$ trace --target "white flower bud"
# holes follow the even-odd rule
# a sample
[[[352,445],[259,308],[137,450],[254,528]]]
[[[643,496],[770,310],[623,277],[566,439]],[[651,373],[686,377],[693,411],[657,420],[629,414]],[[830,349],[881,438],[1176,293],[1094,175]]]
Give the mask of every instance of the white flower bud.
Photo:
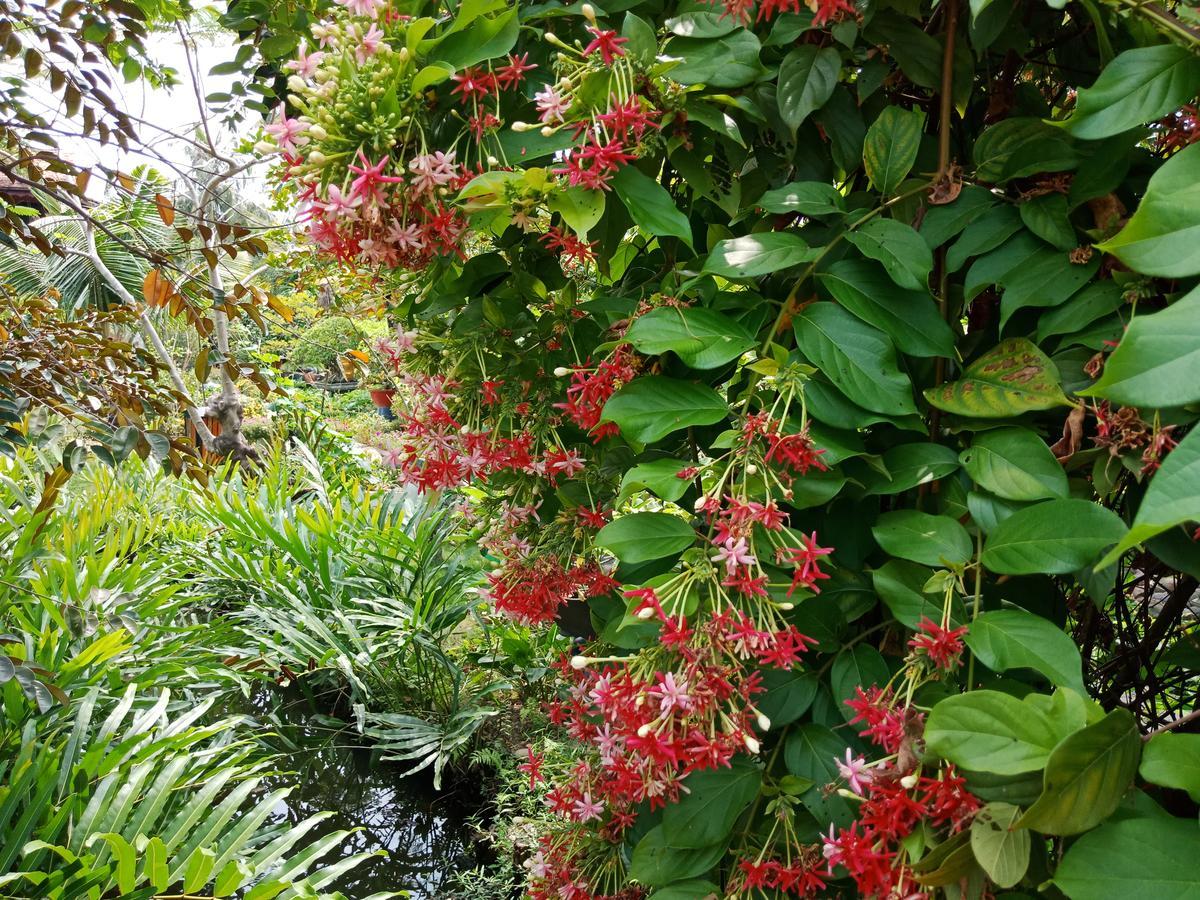
[[[789,611],[795,608],[795,604],[788,601],[777,603],[776,608],[783,611]]]
[[[324,154],[319,151],[312,151],[307,158],[307,162],[311,165],[319,167],[324,166],[327,160]]]
[[[542,128],[540,133],[543,137],[547,138],[552,137],[555,132],[555,129],[548,125]]]
[[[299,93],[305,92],[307,85],[304,79],[297,75],[291,75],[287,80],[287,86],[289,90]]]
[[[757,739],[750,735],[744,735],[744,743],[747,749],[752,755],[756,755],[760,752],[761,746]]]
[[[487,165],[494,167],[498,165],[499,161],[495,156],[488,156],[487,161]]]
[[[307,134],[317,141],[325,141],[328,137],[328,133],[325,128],[320,125],[314,124],[309,127]]]
[[[706,495],[702,495],[695,501],[694,510],[698,512],[705,508],[709,500],[709,499]]]
[[[586,19],[594,26],[596,25],[596,12],[590,3],[584,3],[581,8],[581,12]]]
[[[564,377],[568,376],[572,374],[572,370],[566,367],[559,366],[561,367],[556,367],[553,371],[554,377]]]
[[[650,723],[646,723],[639,727],[637,733],[638,737],[643,738],[647,736],[652,729],[652,725]]]
[[[757,474],[758,470],[757,466],[754,464],[748,464],[745,470],[746,475],[750,475],[751,476]]]
[[[907,790],[914,788],[919,782],[919,774],[914,772],[902,778],[900,783],[903,788]]]
[[[757,714],[757,724],[760,730],[765,732],[770,730],[771,724],[771,720],[764,714],[760,713]]]
[[[647,606],[636,613],[636,619],[645,620],[652,618],[656,612],[652,607]]]
[[[570,661],[570,665],[574,670],[578,671],[582,670],[588,666],[592,660],[588,657],[578,655],[572,657]]]
[[[277,152],[279,148],[273,144],[265,141],[260,141],[255,144],[254,147],[255,152],[262,155],[267,155]]]

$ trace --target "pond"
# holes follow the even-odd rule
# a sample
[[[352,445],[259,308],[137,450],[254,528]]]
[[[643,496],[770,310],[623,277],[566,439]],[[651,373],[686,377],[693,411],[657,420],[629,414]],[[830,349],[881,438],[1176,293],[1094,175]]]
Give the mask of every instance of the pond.
[[[280,775],[267,780],[271,788],[293,785],[293,791],[278,807],[272,820],[294,824],[322,811],[333,813],[309,832],[308,841],[333,831],[357,829],[322,862],[328,864],[353,853],[383,850],[386,854],[360,864],[323,890],[339,890],[352,900],[383,891],[408,890],[414,900],[451,897],[445,891],[451,875],[486,862],[469,819],[480,809],[477,783],[455,785],[448,775],[442,791],[435,791],[426,772],[405,778],[403,766],[378,761],[346,724],[314,711],[308,699],[298,692],[265,688],[255,693],[244,710],[265,728],[278,733],[265,740],[279,755]]]

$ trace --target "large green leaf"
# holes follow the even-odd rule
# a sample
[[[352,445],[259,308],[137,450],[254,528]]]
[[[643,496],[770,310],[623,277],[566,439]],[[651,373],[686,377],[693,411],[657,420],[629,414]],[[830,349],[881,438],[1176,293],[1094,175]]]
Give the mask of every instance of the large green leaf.
[[[889,105],[876,119],[867,130],[863,150],[863,164],[873,187],[885,195],[893,194],[914,166],[919,146],[924,118],[924,114],[918,110],[908,110]]]
[[[1194,801],[1200,802],[1200,734],[1185,734],[1167,731],[1158,734],[1151,738],[1145,747],[1139,769],[1141,777],[1152,784],[1186,791]]]
[[[708,871],[721,859],[726,850],[724,842],[709,847],[697,848],[685,847],[672,842],[663,824],[648,831],[633,850],[630,866],[629,876],[641,883],[652,887],[665,886],[674,882],[695,877]]]
[[[871,480],[865,482],[868,494],[893,495],[945,477],[960,469],[957,456],[952,449],[944,445],[923,441],[898,445],[885,452],[881,458],[882,467],[887,470],[887,475],[874,469],[871,473]]]
[[[1096,246],[1105,252],[1114,255],[1129,267],[1140,273],[1170,278],[1182,278],[1200,273],[1200,144],[1193,144],[1174,155],[1153,174],[1140,204],[1132,216],[1115,236]]]
[[[1070,404],[1062,390],[1057,369],[1052,361],[1034,345],[1024,338],[1012,338],[1003,341],[982,355],[968,366],[959,380],[925,391],[925,397],[935,407],[954,414],[977,418],[1008,418],[1032,411],[1050,409],[1057,406]]]
[[[821,831],[826,831],[830,822],[847,827],[854,818],[854,812],[848,801],[835,793],[827,793],[824,787],[840,778],[836,761],[843,758],[845,751],[853,739],[841,736],[830,729],[812,722],[804,722],[790,728],[783,750],[786,767],[791,774],[809,780],[813,785],[802,797],[803,804],[817,819]]]
[[[439,39],[422,42],[421,49],[432,61],[448,63],[455,69],[462,69],[508,52],[515,44],[519,33],[518,10],[513,6],[493,18],[476,18],[468,28],[453,31]]]
[[[1080,499],[1058,499],[1035,504],[1018,510],[998,524],[988,537],[983,556],[983,566],[999,574],[1070,574],[1096,562],[1104,551],[1126,535],[1126,526],[1115,513],[1093,502]]]
[[[1180,524],[1200,520],[1200,429],[1194,428],[1166,457],[1160,469],[1153,476],[1140,504],[1129,532],[1100,564],[1105,566],[1110,565],[1120,553]]]
[[[691,227],[687,218],[663,186],[631,164],[622,168],[611,178],[610,185],[625,205],[635,223],[649,235],[657,237],[677,237],[690,247],[692,243]]]
[[[1106,360],[1101,378],[1096,384],[1080,393],[1106,398],[1116,404],[1154,408],[1184,405],[1200,401],[1200,288],[1196,288],[1164,310],[1135,317],[1126,330],[1117,348]]]
[[[614,421],[626,438],[644,444],[652,443],[675,431],[689,426],[714,424],[724,418],[728,412],[727,404],[715,390],[707,386],[663,376],[649,376],[636,379],[617,392],[607,402],[602,412],[602,421]]]
[[[758,58],[761,47],[759,40],[749,29],[738,28],[730,33],[710,39],[676,38],[668,44],[666,53],[682,61],[667,72],[669,78],[686,85],[702,83],[710,87],[726,88],[739,87],[751,83],[763,70]]]
[[[974,439],[971,446],[960,454],[960,459],[969,474],[981,487],[1002,498],[1020,501],[1027,501],[1066,497],[1068,493],[1067,477],[1062,467],[1044,441],[1032,430],[1021,427],[1008,427],[979,433]]]
[[[927,750],[967,770],[1006,775],[1013,775],[1042,769],[1054,748],[1065,735],[1061,723],[1057,723],[1036,703],[993,690],[977,690],[964,694],[953,695],[938,702],[930,712],[924,734]]]
[[[808,181],[809,182],[792,182],[780,188],[767,191],[759,198],[755,205],[770,213],[786,213],[793,212],[808,216],[814,216],[843,213],[846,211],[845,199],[839,191],[829,183]]]
[[[911,509],[901,509],[881,514],[872,528],[872,533],[880,547],[892,556],[936,567],[951,564],[965,565],[972,557],[972,545],[970,537],[963,526],[956,520],[948,516],[937,516]]]
[[[770,719],[773,729],[791,723],[807,712],[817,694],[819,682],[814,671],[804,671],[797,667],[789,670],[769,668],[762,671],[762,684],[766,692],[756,697],[755,701],[760,711]]]
[[[841,57],[837,50],[829,47],[819,48],[814,44],[804,44],[790,51],[784,58],[779,69],[777,94],[780,116],[794,135],[798,127],[811,113],[820,108],[828,101],[837,83],[841,66]]]
[[[1054,684],[1072,689],[1082,696],[1087,694],[1082,678],[1082,662],[1079,650],[1070,636],[1050,621],[1042,617],[1022,610],[1005,609],[984,613],[971,622],[965,642],[980,661],[995,672],[1003,672],[1019,668],[1035,669]]]
[[[836,263],[817,277],[839,304],[863,320],[888,334],[901,352],[918,357],[953,356],[954,334],[939,312],[928,290],[908,290],[901,288],[875,263],[867,260],[845,259]]]
[[[678,553],[690,546],[696,540],[696,533],[685,519],[670,514],[654,512],[638,512],[618,518],[601,529],[594,540],[595,545],[608,550],[624,563],[630,564],[659,559]]]
[[[689,849],[706,847],[726,840],[740,815],[757,796],[761,782],[761,772],[758,766],[745,757],[737,757],[730,767],[696,772],[688,777],[687,784],[688,793],[677,803],[669,804],[664,811],[662,825],[665,839],[670,845]]]
[[[709,369],[724,365],[755,345],[755,340],[740,323],[720,313],[700,307],[660,307],[638,317],[626,333],[625,339],[640,352],[649,355],[658,355],[672,350],[686,365],[696,369]]]
[[[1056,172],[1074,168],[1080,158],[1070,137],[1059,128],[1035,118],[1012,117],[1005,119],[986,129],[975,142],[973,153],[977,179],[986,182],[998,183],[1042,172]]]
[[[881,263],[896,284],[905,289],[916,291],[925,291],[932,266],[932,251],[918,233],[909,226],[894,219],[876,217],[856,230],[845,233],[846,239],[857,247],[864,255]]]
[[[799,235],[791,232],[763,232],[720,241],[711,249],[704,266],[704,272],[732,279],[755,278],[810,261],[820,252],[809,247]]]
[[[1133,716],[1128,710],[1118,708],[1101,720],[1065,738],[1051,753],[1045,769],[1043,793],[1018,821],[1020,827],[1031,828],[1046,834],[1069,835],[1085,831],[1099,824],[1115,811],[1137,772],[1142,743]]]
[[[1032,838],[1027,830],[1014,827],[1014,823],[1021,812],[1019,807],[1005,802],[991,802],[977,813],[970,826],[970,841],[973,855],[997,887],[1007,888],[1016,885],[1024,876],[1029,864]]]
[[[1184,819],[1156,816],[1130,818],[1110,822],[1083,836],[1069,846],[1054,875],[1054,883],[1071,900],[1191,900],[1200,895],[1200,868],[1195,863],[1200,857],[1200,831],[1194,818]]]
[[[621,480],[619,496],[623,499],[640,490],[648,490],[664,500],[674,501],[679,500],[693,482],[691,478],[679,478],[678,473],[689,467],[691,463],[676,459],[659,459],[633,466],[625,473]]]
[[[912,413],[916,411],[909,378],[898,369],[894,347],[887,335],[864,322],[834,303],[819,302],[809,305],[793,322],[798,347],[808,361],[818,368],[853,402],[871,411],[892,414]]]
[[[1077,138],[1097,140],[1126,132],[1144,123],[1153,121],[1175,111],[1200,93],[1200,59],[1191,48],[1171,43],[1125,50],[1105,66],[1091,88],[1080,89],[1071,116],[1061,124]]]
[[[597,224],[603,215],[605,207],[605,195],[603,191],[585,189],[581,185],[553,192],[547,202],[548,209],[559,213],[569,226],[580,236],[586,237],[591,228]]]
[[[932,569],[906,560],[893,559],[871,573],[874,588],[897,621],[911,629],[916,629],[923,617],[939,623],[943,610],[943,595],[925,593],[924,588],[932,574]],[[951,624],[956,627],[964,621],[962,602],[956,598],[951,605]]]

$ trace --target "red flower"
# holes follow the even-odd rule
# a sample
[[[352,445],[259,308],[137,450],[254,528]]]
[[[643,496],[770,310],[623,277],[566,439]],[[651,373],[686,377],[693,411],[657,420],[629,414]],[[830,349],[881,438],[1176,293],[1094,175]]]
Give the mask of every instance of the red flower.
[[[510,53],[507,64],[497,69],[495,73],[495,80],[501,88],[510,89],[518,86],[524,79],[526,72],[536,69],[537,65],[528,63],[528,52],[518,56]]]
[[[917,654],[926,656],[937,670],[951,671],[958,667],[964,648],[961,638],[968,630],[967,626],[947,630],[927,617],[923,617],[918,624],[919,634],[909,641],[909,645]]]
[[[530,790],[534,789],[537,783],[545,780],[541,770],[545,757],[535,754],[531,746],[527,746],[526,750],[527,754],[527,761],[517,766],[518,771],[528,775]]]
[[[616,57],[626,55],[622,45],[628,42],[628,38],[618,36],[616,31],[610,30],[603,30],[589,25],[587,29],[595,38],[585,47],[583,52],[585,56],[589,56],[595,52],[599,51],[605,65],[611,66]]]
[[[450,93],[460,95],[464,102],[481,100],[487,97],[497,86],[497,79],[495,75],[476,66],[472,66],[452,76],[452,80],[458,85]]]

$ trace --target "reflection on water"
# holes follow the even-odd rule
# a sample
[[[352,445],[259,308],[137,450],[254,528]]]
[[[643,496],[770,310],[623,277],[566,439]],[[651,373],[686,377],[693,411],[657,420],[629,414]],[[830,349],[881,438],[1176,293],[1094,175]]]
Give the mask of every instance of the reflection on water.
[[[427,776],[401,777],[402,767],[372,760],[370,751],[355,743],[356,734],[335,720],[313,713],[307,699],[293,692],[267,689],[253,696],[248,712],[266,730],[278,732],[264,741],[280,754],[279,767],[285,774],[268,779],[270,788],[293,785],[292,793],[278,808],[272,821],[296,823],[323,810],[334,813],[309,833],[308,841],[340,829],[358,829],[323,861],[326,865],[352,853],[386,850],[387,855],[363,862],[323,890],[341,890],[349,900],[358,900],[379,891],[408,890],[413,898],[451,898],[447,885],[451,873],[476,866],[480,861],[466,820],[479,800],[476,785],[448,786],[441,793],[434,792]]]

